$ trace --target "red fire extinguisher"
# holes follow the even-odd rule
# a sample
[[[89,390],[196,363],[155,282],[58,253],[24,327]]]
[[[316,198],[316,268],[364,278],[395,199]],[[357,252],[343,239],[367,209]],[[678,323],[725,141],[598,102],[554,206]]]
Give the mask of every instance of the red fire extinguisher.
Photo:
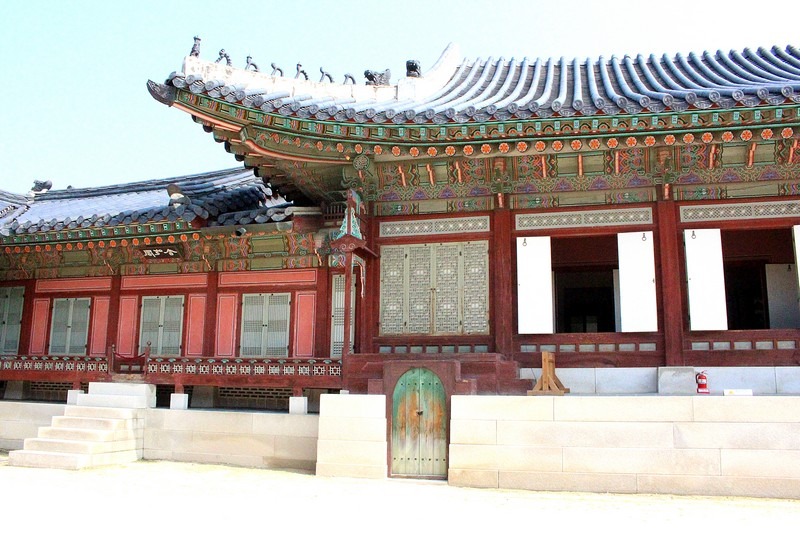
[[[697,392],[699,394],[709,394],[709,391],[707,383],[707,376],[704,370],[696,374]]]

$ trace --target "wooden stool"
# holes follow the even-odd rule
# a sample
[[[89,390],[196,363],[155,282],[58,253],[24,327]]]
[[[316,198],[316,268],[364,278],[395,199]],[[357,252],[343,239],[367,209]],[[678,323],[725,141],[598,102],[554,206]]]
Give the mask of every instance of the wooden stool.
[[[527,392],[527,395],[562,395],[570,392],[570,389],[565,387],[558,378],[555,373],[555,354],[547,351],[542,351],[542,375],[533,388]]]

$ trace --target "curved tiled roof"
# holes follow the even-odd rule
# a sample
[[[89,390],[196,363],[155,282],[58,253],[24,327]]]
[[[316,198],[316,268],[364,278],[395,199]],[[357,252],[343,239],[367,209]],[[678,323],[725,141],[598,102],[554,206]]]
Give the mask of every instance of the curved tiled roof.
[[[522,119],[541,117],[653,112],[744,106],[775,105],[787,101],[800,102],[800,51],[793,46],[751,49],[656,56],[617,57],[590,59],[494,59],[458,60],[455,46],[450,45],[437,63],[421,77],[402,78],[394,85],[375,86],[316,82],[266,74],[187,57],[182,73],[173,73],[167,82],[172,86],[232,103],[284,115],[325,120],[383,123],[452,123]]]
[[[287,217],[285,212],[291,205],[282,198],[273,196],[271,189],[263,184],[262,180],[254,176],[252,170],[238,168],[187,176],[92,188],[55,190],[23,196],[0,192],[0,214],[7,208],[12,211],[5,216],[0,216],[0,230],[5,234],[19,234],[163,221],[204,219],[208,225],[223,225],[241,220],[230,213],[266,209],[276,221]],[[260,221],[269,222],[270,218],[260,217]]]

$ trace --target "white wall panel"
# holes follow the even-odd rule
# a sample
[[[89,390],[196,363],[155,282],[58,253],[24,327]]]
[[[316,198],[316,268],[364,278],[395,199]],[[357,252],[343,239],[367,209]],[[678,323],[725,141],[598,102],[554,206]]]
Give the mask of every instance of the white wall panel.
[[[684,231],[684,239],[686,256],[690,320],[690,326],[692,330],[724,330],[728,328],[721,238],[720,229],[698,229]]]
[[[553,286],[550,236],[517,238],[518,328],[520,334],[547,333],[554,333],[553,292]]]
[[[619,283],[620,295],[620,331],[627,332],[650,332],[657,331],[657,313],[653,232],[649,231],[618,234]]]

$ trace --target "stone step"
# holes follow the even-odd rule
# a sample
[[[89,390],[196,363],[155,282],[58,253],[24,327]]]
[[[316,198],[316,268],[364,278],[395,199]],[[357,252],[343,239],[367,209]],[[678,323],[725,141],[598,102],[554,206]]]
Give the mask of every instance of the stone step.
[[[85,468],[91,465],[91,459],[89,455],[54,452],[23,450],[9,451],[9,466],[21,467],[52,468],[74,470]]]
[[[102,430],[137,429],[137,421],[133,419],[101,418],[68,416],[54,416],[51,423],[51,427],[68,428],[95,429]]]
[[[81,395],[77,397],[77,406],[102,407],[113,407],[135,409],[142,409],[150,407],[155,407],[155,395],[152,399],[144,396],[129,396],[113,394],[108,395],[90,393],[92,394]]]
[[[144,415],[139,409],[102,407],[84,406],[74,405],[67,405],[63,415],[73,417],[101,418],[120,419],[135,419],[140,418]]]
[[[120,464],[137,461],[142,457],[141,451],[129,450],[113,452],[93,454],[65,453],[55,452],[20,450],[16,450],[9,453],[9,465],[19,467],[57,468],[74,470],[96,466],[102,466],[114,464]]]
[[[41,427],[38,432],[38,438],[49,439],[98,442],[107,442],[119,440],[136,439],[141,431],[126,429],[112,431],[92,429],[77,428]]]
[[[154,397],[156,392],[155,385],[140,383],[110,382],[93,382],[89,384],[88,394],[93,395],[93,394],[106,395],[137,396]]]
[[[24,440],[24,450],[29,451],[38,451],[64,453],[79,454],[95,454],[135,450],[138,442],[134,439],[121,440],[108,442],[98,442],[67,440],[57,439],[29,438]]]

